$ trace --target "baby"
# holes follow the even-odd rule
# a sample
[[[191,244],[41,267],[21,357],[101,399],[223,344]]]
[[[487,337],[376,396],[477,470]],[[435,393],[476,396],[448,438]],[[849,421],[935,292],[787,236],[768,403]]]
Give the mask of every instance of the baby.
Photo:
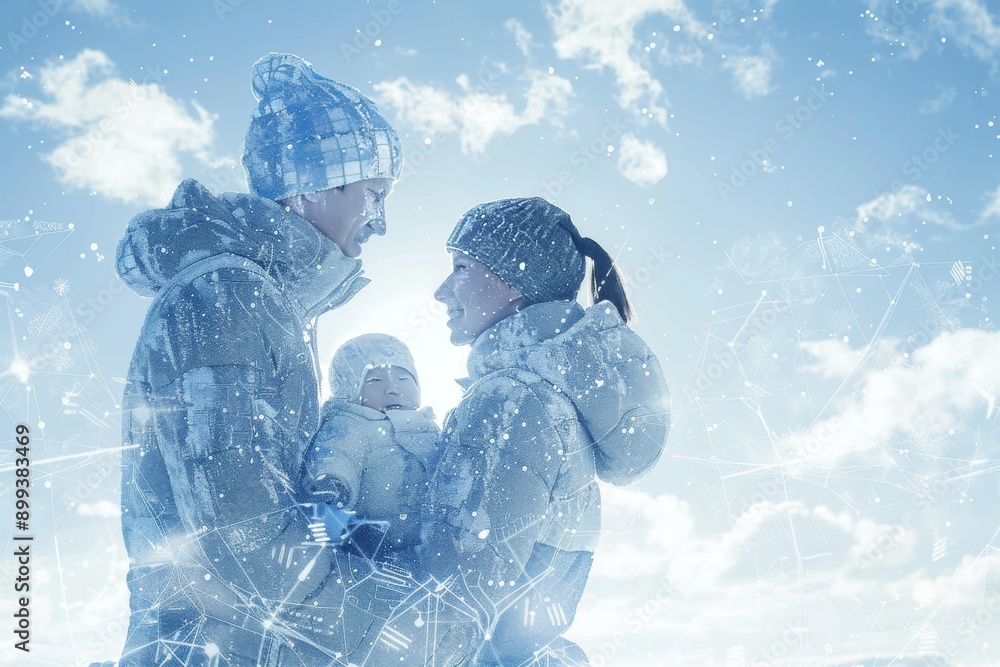
[[[397,338],[384,334],[366,334],[347,341],[334,355],[329,374],[333,396],[324,404],[320,427],[307,454],[305,488],[318,502],[353,512],[356,520],[382,523],[386,528],[385,538],[375,554],[379,559],[411,553],[420,539],[419,515],[439,454],[440,431],[430,407],[420,409],[421,393],[413,359],[406,345]]]

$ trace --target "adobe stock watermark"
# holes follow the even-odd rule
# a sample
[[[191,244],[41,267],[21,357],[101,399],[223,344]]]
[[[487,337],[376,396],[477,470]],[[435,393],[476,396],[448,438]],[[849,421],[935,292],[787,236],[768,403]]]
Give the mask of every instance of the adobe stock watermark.
[[[213,0],[213,7],[219,20],[221,21],[225,20],[226,15],[235,11],[236,8],[242,4],[243,0]]]
[[[69,4],[69,0],[40,0],[37,4],[39,11],[23,16],[19,32],[7,32],[8,41],[14,53],[18,53],[19,49],[36,36],[41,29],[48,25],[59,11],[65,6]]]
[[[777,497],[784,490],[784,468],[791,464],[807,462],[818,455],[839,437],[840,429],[844,422],[841,418],[834,417],[822,422],[816,429],[810,429],[808,437],[797,444],[793,451],[793,458],[786,459],[770,474],[756,482],[749,496],[742,499],[736,521],[745,523],[752,521],[760,515],[765,505]]]
[[[669,258],[665,247],[661,244],[659,247],[651,248],[645,260],[629,274],[629,281],[632,286],[641,286],[651,281],[655,274],[666,267]]]
[[[448,133],[434,132],[415,148],[408,150],[405,159],[405,165],[409,170],[407,177],[413,177],[417,172],[436,151],[448,135]],[[484,96],[494,94],[498,88],[498,78],[495,73],[491,72],[479,78],[476,86],[471,93],[464,113],[475,113]]]
[[[555,180],[543,183],[541,194],[551,200],[557,198],[566,188],[573,184],[578,176],[588,170],[591,165],[600,157],[608,154],[608,147],[620,138],[629,128],[629,123],[617,117],[613,120],[607,120],[599,135],[595,137],[585,144],[580,145],[570,156],[569,160],[574,170],[564,169],[559,172]]]
[[[1000,599],[996,590],[992,590],[988,601],[980,605],[975,614],[971,616],[965,615],[949,620],[953,627],[966,629],[969,634],[978,636],[983,630],[992,625],[995,620],[1000,617]],[[951,657],[958,658],[965,647],[950,639],[942,648],[944,652]]]
[[[776,664],[780,660],[785,659],[791,650],[802,645],[806,629],[789,623],[785,628],[780,638],[774,641],[771,645],[749,660],[747,664],[753,667],[765,667]]]
[[[922,519],[934,512],[937,503],[949,495],[960,491],[958,484],[954,480],[938,478],[934,482],[924,481],[923,490],[915,494],[913,501],[913,510],[904,511],[897,522],[888,526],[864,552],[856,556],[854,564],[863,573],[873,568],[898,546],[904,537],[920,529]],[[942,542],[940,558],[944,556],[944,542]],[[935,555],[935,560],[940,559]]]
[[[402,12],[403,6],[400,0],[390,0],[383,9],[370,11],[371,20],[367,21],[363,27],[357,29],[355,36],[351,42],[341,41],[340,50],[346,62],[350,63],[354,57],[358,56],[366,49],[373,44],[377,46],[381,45],[380,35],[391,23],[395,17]]]
[[[790,141],[802,127],[815,117],[833,95],[817,85],[812,85],[808,94],[795,108],[785,114],[774,123],[773,128],[779,137],[771,136],[764,140],[760,146],[746,150],[747,158],[737,165],[732,165],[728,178],[716,181],[716,190],[724,203],[755,176],[763,171],[768,160],[780,151],[783,142]]]
[[[901,167],[901,173],[908,178],[909,183],[914,184],[939,161],[942,156],[950,150],[962,137],[949,126],[945,128],[938,128],[934,138],[930,144],[921,151],[910,156]],[[888,189],[881,192],[876,192],[870,206],[866,211],[867,215],[861,215],[857,221],[857,227],[862,230],[876,220],[884,220],[889,216],[894,205],[894,198],[900,194],[908,183],[900,179],[896,179],[891,182]]]
[[[93,656],[106,656],[113,651],[121,651],[122,638],[128,628],[128,619],[113,618],[101,626],[99,630],[89,636],[87,640],[87,648]],[[91,662],[91,659],[81,655],[76,661],[76,667],[113,667],[119,663],[112,661],[106,661],[97,663]]]
[[[410,345],[414,338],[423,334],[435,321],[443,321],[447,313],[447,306],[442,303],[431,298],[422,305],[413,310],[407,322],[406,331],[399,334],[398,338],[405,344]]]
[[[718,50],[722,43],[720,39],[730,31],[730,27],[737,23],[746,24],[747,16],[738,16],[739,12],[751,10],[750,21],[755,22],[765,15],[764,10],[760,8],[760,3],[755,3],[750,0],[732,0],[722,7],[713,11],[715,18],[707,30],[698,32],[693,39],[694,44],[681,43],[674,48],[672,61],[678,70],[683,70],[689,65],[704,63],[704,53],[698,49],[711,50]]]
[[[717,20],[712,23],[712,31],[699,34],[696,38],[696,42],[703,47],[708,48],[718,44],[718,38],[728,30],[739,19],[745,19],[745,17],[738,17],[736,12],[759,8],[760,3],[749,0],[733,0],[724,7],[716,11]]]
[[[684,394],[688,400],[692,400],[710,388],[725,375],[727,371],[738,363],[736,344],[737,339],[752,341],[761,337],[781,320],[779,308],[769,307],[758,312],[756,308],[748,317],[732,341],[728,343],[724,349],[713,353],[703,366],[694,383],[689,383],[685,386]],[[789,296],[784,286],[767,302],[772,306],[789,300]],[[761,303],[769,294],[769,290],[761,290]]]
[[[113,303],[117,296],[126,290],[124,283],[115,275],[99,290],[94,294],[88,296],[85,303],[77,307],[74,312],[79,322],[85,325],[91,323],[105,310]]]
[[[681,592],[672,584],[669,572],[662,576],[659,584],[656,588],[640,607],[629,612],[624,619],[625,630],[615,633],[609,641],[588,649],[592,667],[604,667],[609,661],[617,656],[620,651],[628,642],[630,638],[641,634],[650,622],[681,597]]]
[[[927,0],[897,0],[893,4],[888,18],[890,23],[896,27],[901,27],[908,22],[913,15],[926,5]],[[885,20],[884,16],[879,19]]]
[[[856,556],[854,563],[860,572],[867,572],[876,566],[899,545],[902,539],[909,534],[918,524],[918,516],[911,512],[905,512],[901,517],[899,522],[892,524],[885,530],[881,531],[877,538],[861,553]]]

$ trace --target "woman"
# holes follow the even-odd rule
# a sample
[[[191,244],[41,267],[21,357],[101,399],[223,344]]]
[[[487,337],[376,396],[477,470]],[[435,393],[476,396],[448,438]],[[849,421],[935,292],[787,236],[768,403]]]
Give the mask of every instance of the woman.
[[[625,325],[634,317],[621,277],[610,256],[593,240],[582,237],[566,212],[540,198],[502,200],[479,205],[464,215],[447,241],[454,268],[434,296],[447,306],[453,345],[471,345],[464,397],[445,421],[446,445],[432,485],[431,502],[423,523],[422,565],[437,581],[449,581],[458,599],[474,604],[479,633],[475,665],[588,664],[583,650],[560,637],[572,621],[585,584],[600,534],[600,494],[597,479],[624,485],[641,477],[659,459],[669,427],[668,392],[657,360],[645,343]],[[584,278],[587,257],[593,265],[590,291],[595,305],[585,310],[575,302]],[[440,645],[438,655],[465,650],[458,646]]]

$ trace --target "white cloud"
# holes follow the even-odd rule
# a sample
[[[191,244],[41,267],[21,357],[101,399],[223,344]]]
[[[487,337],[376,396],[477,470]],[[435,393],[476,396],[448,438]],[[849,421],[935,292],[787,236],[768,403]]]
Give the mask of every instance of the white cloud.
[[[603,536],[577,616],[568,636],[584,646],[595,664],[688,665],[722,664],[727,646],[745,646],[746,664],[764,663],[768,656],[797,646],[798,639],[787,632],[803,619],[852,618],[852,624],[820,622],[800,631],[813,639],[812,651],[803,646],[798,659],[822,657],[827,643],[837,647],[838,656],[863,650],[884,637],[884,648],[913,653],[906,643],[910,637],[856,636],[856,627],[883,628],[889,633],[912,622],[915,602],[926,610],[948,612],[937,620],[937,627],[954,626],[954,616],[974,616],[984,604],[984,595],[997,590],[1000,556],[965,557],[941,576],[930,575],[921,565],[931,552],[926,529],[920,517],[891,523],[849,509],[809,503],[783,494],[781,477],[776,477],[774,498],[753,503],[720,532],[710,528],[712,518],[694,511],[688,502],[678,496],[603,486]],[[714,500],[717,513],[725,514],[737,497],[726,494]],[[979,635],[979,641],[995,641],[997,629]],[[881,516],[891,521],[901,515],[891,510]],[[708,640],[716,649],[699,654]]]
[[[914,184],[905,184],[895,193],[887,192],[857,207],[857,215],[855,223],[858,228],[865,228],[876,222],[890,227],[925,222],[938,225],[954,231],[963,231],[993,223],[1000,218],[1000,186],[984,195],[985,205],[978,214],[972,214],[970,222],[960,222],[946,209],[941,197],[934,198],[926,189]]]
[[[726,59],[725,68],[731,70],[735,86],[748,99],[764,96],[772,91],[771,78],[774,55],[768,48],[766,55],[747,56],[731,56]]]
[[[192,155],[202,166],[213,167],[228,165],[232,160],[214,158],[211,151],[214,117],[193,101],[195,116],[182,103],[171,97],[155,82],[138,83],[115,77],[115,65],[104,52],[87,49],[72,59],[43,66],[35,78],[43,93],[40,99],[8,94],[0,108],[0,117],[31,121],[51,127],[61,140],[51,152],[42,156],[64,185],[92,190],[105,197],[128,202],[162,204],[182,175],[181,156]]]
[[[956,221],[950,212],[942,209],[943,204],[937,203],[927,190],[914,184],[905,184],[895,193],[887,192],[857,207],[857,226],[863,227],[877,221],[891,226],[895,225],[925,222],[938,225],[954,230],[964,229],[969,227]]]
[[[94,516],[106,518],[115,518],[121,516],[120,504],[105,500],[102,500],[95,503],[80,503],[76,509],[77,513],[81,516]]]
[[[864,15],[866,33],[875,41],[894,46],[899,42],[907,45],[898,49],[899,57],[917,59],[925,52],[929,45],[929,36],[922,26],[926,20],[923,14],[923,7],[916,2],[905,6],[894,0],[867,0],[866,4],[871,14]]]
[[[923,101],[917,109],[918,113],[925,114],[935,114],[941,112],[953,102],[957,95],[957,90],[952,86],[947,88],[942,88],[940,93],[934,97]]]
[[[987,194],[987,203],[982,213],[982,219],[985,221],[991,221],[1000,220],[1000,185],[992,192]]]
[[[109,0],[73,0],[72,7],[91,15],[91,16],[104,17],[110,16],[116,12],[117,8],[115,4]]]
[[[504,23],[504,27],[512,34],[519,48],[525,57],[529,57],[534,44],[532,35],[521,22],[514,18],[510,18]]]
[[[863,570],[872,570],[884,567],[898,567],[912,563],[915,554],[918,541],[917,533],[911,528],[900,525],[879,523],[862,517],[853,528],[853,541],[848,552],[848,560],[846,564],[850,567],[856,567]]]
[[[615,578],[630,574],[655,573],[677,554],[686,549],[694,526],[694,520],[690,506],[675,496],[669,495],[654,496],[641,490],[602,485],[602,524],[607,527],[592,570],[592,576]],[[618,539],[619,535],[642,536],[640,540]]]
[[[631,181],[642,187],[648,187],[662,180],[668,174],[668,167],[666,155],[650,142],[643,142],[631,134],[625,134],[621,137],[619,148],[618,170],[624,176]]]
[[[826,467],[834,466],[852,454],[867,458],[885,459],[883,450],[909,447],[935,452],[961,441],[952,437],[957,430],[989,417],[996,404],[989,399],[1000,395],[1000,334],[976,329],[963,329],[939,334],[929,343],[916,349],[908,357],[891,345],[870,356],[856,375],[855,392],[835,406],[835,415],[819,420],[809,429],[785,439],[780,446],[787,451],[789,465],[794,468],[806,462]],[[832,368],[842,374],[852,362],[853,353],[836,344],[805,344],[807,351],[821,359],[803,370],[830,375]]]
[[[668,494],[602,487],[604,533],[585,594],[569,636],[583,645],[594,663],[631,665],[784,664],[775,654],[825,665],[832,645],[838,665],[846,655],[863,655],[877,645],[883,655],[903,655],[900,664],[916,664],[917,638],[936,632],[942,637],[988,612],[978,634],[951,643],[956,655],[1000,638],[997,622],[1000,558],[988,545],[995,529],[988,511],[977,510],[983,520],[972,523],[970,502],[993,504],[991,475],[946,502],[943,495],[925,507],[910,489],[894,494],[900,479],[894,471],[884,478],[866,464],[815,469],[800,477],[778,468],[729,477],[721,488],[706,481],[716,457],[728,461],[739,457],[717,440],[702,465],[687,469],[688,486],[681,482]],[[921,437],[922,430],[946,443],[935,458],[942,478],[954,478],[948,462],[961,466],[979,455],[984,469],[993,465],[985,392],[1000,392],[1000,334],[969,329],[941,335],[904,358],[900,341],[889,340],[868,356],[837,340],[804,344],[816,359],[806,372],[832,378],[837,384],[865,361],[845,390],[851,393],[828,407],[840,417],[828,441],[839,451],[860,444],[874,450]],[[971,449],[958,451],[947,429],[964,423]],[[919,489],[928,469],[917,463],[901,471]],[[938,531],[948,534],[947,550],[938,556]],[[736,659],[729,661],[726,652],[737,645]],[[681,455],[671,465],[686,466]],[[872,629],[859,637],[857,627]]]
[[[588,62],[587,67],[598,70],[609,69],[614,73],[618,88],[618,102],[623,108],[637,111],[643,106],[660,124],[666,124],[665,93],[663,86],[647,68],[643,58],[636,52],[640,47],[635,35],[638,24],[652,15],[661,14],[694,34],[704,32],[706,28],[697,21],[683,0],[636,0],[624,3],[601,0],[560,0],[557,6],[549,7],[548,13],[556,38],[554,45],[557,55],[564,59],[582,59]]]
[[[992,65],[1000,51],[1000,26],[984,0],[929,0],[925,2],[900,3],[895,0],[867,0],[872,15],[867,21],[866,30],[872,38],[896,47],[901,43],[907,45],[896,52],[902,57],[917,59],[932,47],[945,48],[939,40],[942,36],[957,43],[959,47],[987,63]]]
[[[484,81],[474,88],[465,74],[457,78],[460,93],[454,93],[430,85],[416,84],[404,77],[374,85],[382,102],[394,108],[400,119],[418,132],[431,138],[456,133],[460,135],[462,152],[474,154],[483,152],[493,139],[513,134],[522,127],[546,122],[558,126],[571,110],[568,103],[573,94],[572,84],[568,79],[530,69],[526,75],[530,87],[524,94],[524,108],[519,112],[505,94],[496,92],[492,81]]]
[[[961,47],[971,52],[984,61],[992,61],[1000,51],[1000,28],[983,0],[935,0],[931,24],[954,37]]]
[[[913,582],[900,582],[909,585],[910,591],[900,586],[899,593],[911,595],[921,607],[933,609],[944,607],[950,610],[963,609],[977,609],[982,605],[984,596],[995,590],[1000,581],[1000,555],[992,552],[981,556],[965,556],[954,571],[932,578],[928,576],[917,577]]]
[[[128,11],[111,0],[73,0],[69,6],[71,10],[87,14],[92,17],[100,19],[105,23],[119,28],[126,27],[131,27],[135,25]]]
[[[686,593],[713,589],[719,579],[736,561],[731,538],[694,535],[696,521],[689,504],[676,496],[667,494],[655,495],[640,490],[602,485],[602,540],[596,553],[591,573],[593,587],[618,586],[623,580],[642,581],[653,579],[666,589],[665,583]],[[641,586],[624,597],[641,596],[648,592]],[[623,597],[621,590],[616,597]]]
[[[802,341],[799,346],[805,353],[816,358],[815,362],[802,365],[801,370],[815,373],[826,379],[832,378],[843,379],[852,375],[857,369],[865,355],[864,350],[852,348],[849,344],[837,339],[826,339],[819,341]]]

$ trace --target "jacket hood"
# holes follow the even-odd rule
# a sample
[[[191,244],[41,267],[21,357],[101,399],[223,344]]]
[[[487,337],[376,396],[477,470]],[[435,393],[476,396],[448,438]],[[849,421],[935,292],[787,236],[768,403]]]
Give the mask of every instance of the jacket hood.
[[[608,483],[627,484],[638,479],[653,466],[661,454],[669,428],[669,394],[658,360],[642,339],[624,324],[611,302],[601,302],[585,310],[574,301],[555,301],[530,306],[497,324],[473,342],[468,361],[470,380],[474,381],[506,369],[520,369],[537,374],[570,400],[593,442],[598,476]]]
[[[257,264],[280,284],[309,318],[346,302],[369,281],[361,276],[361,261],[345,256],[337,244],[327,238],[308,221],[271,200],[250,194],[238,193],[213,194],[195,180],[189,178],[180,184],[166,207],[143,212],[132,218],[117,250],[117,271],[122,281],[141,296],[154,296],[182,271],[196,262],[221,254],[236,255]]]

